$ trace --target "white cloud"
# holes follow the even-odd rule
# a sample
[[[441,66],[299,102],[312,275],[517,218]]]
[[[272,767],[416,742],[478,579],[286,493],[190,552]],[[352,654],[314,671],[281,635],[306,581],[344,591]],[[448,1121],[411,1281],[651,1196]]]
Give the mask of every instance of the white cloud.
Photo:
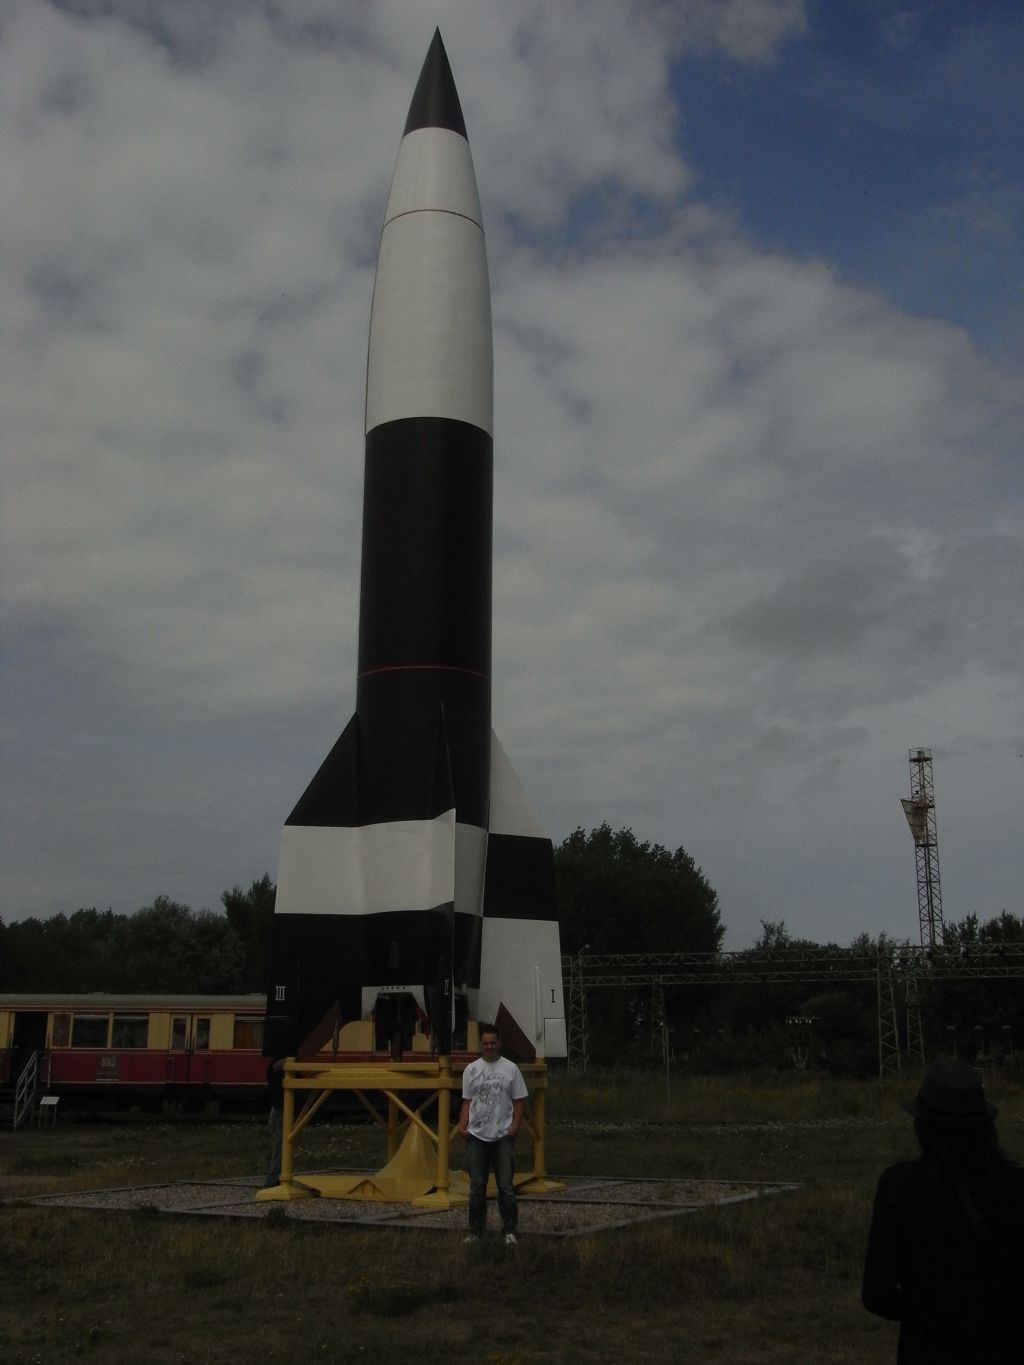
[[[1020,377],[988,366],[956,328],[900,314],[879,296],[841,286],[826,265],[770,254],[697,202],[675,147],[669,65],[686,51],[762,63],[803,30],[798,4],[468,4],[414,5],[239,5],[230,20],[201,5],[104,6],[98,14],[15,5],[0,50],[3,182],[15,187],[4,230],[5,581],[10,668],[3,701],[9,772],[4,813],[5,917],[107,903],[126,911],[160,893],[212,905],[223,887],[275,869],[279,824],[347,718],[354,690],[365,348],[375,242],[406,105],[435,17],[446,37],[477,159],[494,279],[497,403],[494,714],[497,728],[555,836],[606,819],[693,854],[720,890],[732,942],[750,942],[760,919],[786,918],[797,932],[848,939],[863,928],[914,932],[912,866],[898,818],[906,747],[923,742],[948,758],[939,802],[966,786],[959,845],[988,800],[1006,810],[1009,769],[990,792],[986,756],[1020,734]],[[989,832],[983,894],[1005,900],[1010,855]]]

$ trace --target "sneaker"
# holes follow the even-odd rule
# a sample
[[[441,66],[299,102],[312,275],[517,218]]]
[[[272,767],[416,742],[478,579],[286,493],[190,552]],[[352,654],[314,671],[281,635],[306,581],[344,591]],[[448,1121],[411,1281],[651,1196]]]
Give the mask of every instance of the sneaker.
[[[518,1239],[515,1232],[510,1231],[505,1233],[504,1240],[506,1246],[514,1246],[518,1244]]]
[[[477,1244],[481,1241],[480,1234],[473,1232],[471,1232],[463,1238],[463,1245]]]

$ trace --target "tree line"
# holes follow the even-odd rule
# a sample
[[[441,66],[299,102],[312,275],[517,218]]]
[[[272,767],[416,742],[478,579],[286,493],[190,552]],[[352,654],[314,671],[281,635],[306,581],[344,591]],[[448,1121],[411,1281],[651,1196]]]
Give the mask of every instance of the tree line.
[[[879,1064],[879,1002],[876,982],[839,981],[831,982],[764,982],[675,988],[665,1009],[676,1066],[693,1074],[795,1070],[809,1070],[850,1077],[877,1076]],[[1024,978],[933,980],[924,975],[917,978],[918,1016],[926,1058],[952,1053],[982,1066],[995,1065],[1024,1073]],[[902,943],[882,934],[877,939],[863,933],[846,946],[791,937],[783,923],[762,922],[762,932],[755,946],[738,957],[761,957],[778,948],[829,958],[841,949],[859,957],[898,956]],[[974,946],[1024,945],[1024,918],[1006,912],[984,923],[974,914],[945,926],[944,946],[969,950]],[[905,995],[897,990],[896,1021],[905,1054],[909,1052],[909,1023]],[[637,1036],[633,1049],[652,1060],[660,1040]],[[601,1040],[591,1054],[606,1060],[615,1052],[615,1041],[602,1050]]]
[[[86,908],[40,920],[31,918],[6,925],[0,920],[0,989],[21,992],[73,992],[235,994],[265,989],[265,958],[276,889],[267,875],[244,891],[238,885],[222,894],[223,913],[192,909],[163,896],[131,915]]]
[[[596,1065],[663,1065],[666,1037],[676,1066],[693,1072],[808,1067],[846,1075],[872,1075],[877,1069],[878,1011],[873,983],[813,984],[794,982],[666,988],[662,1016],[649,989],[605,987],[588,990],[589,1055]],[[267,947],[276,889],[269,875],[244,888],[236,885],[221,894],[222,912],[195,911],[162,895],[130,916],[92,909],[0,925],[0,989],[19,992],[246,993],[265,989]],[[566,954],[717,952],[725,935],[716,893],[685,848],[670,850],[604,824],[590,831],[576,830],[554,850],[562,952]],[[921,990],[921,1017],[930,1054],[943,1050],[1005,1061],[1024,1047],[1024,983],[1019,979],[947,982]],[[1024,943],[1024,919],[1007,912],[983,924],[976,915],[946,926],[946,944]],[[754,954],[782,946],[826,953],[839,946],[791,938],[783,923],[764,923]],[[862,936],[848,946],[868,956],[899,945]]]
[[[0,988],[24,992],[111,991],[169,993],[239,993],[266,988],[266,955],[277,888],[267,875],[245,889],[236,885],[222,894],[223,913],[192,909],[163,896],[131,915],[86,908],[40,920],[32,918],[0,925]],[[600,952],[677,951],[715,951],[723,935],[716,894],[688,853],[638,841],[628,828],[615,832],[606,824],[588,833],[577,829],[554,852],[563,952],[576,952],[585,941]]]

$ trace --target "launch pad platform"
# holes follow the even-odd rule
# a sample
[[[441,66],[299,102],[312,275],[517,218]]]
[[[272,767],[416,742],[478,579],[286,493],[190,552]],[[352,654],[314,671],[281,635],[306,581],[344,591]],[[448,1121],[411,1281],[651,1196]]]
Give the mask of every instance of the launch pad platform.
[[[452,1096],[455,1091],[457,1113],[465,1064],[442,1055],[430,1061],[363,1061],[305,1062],[289,1058],[284,1063],[281,1184],[259,1191],[256,1197],[261,1202],[288,1202],[315,1198],[409,1204],[418,1209],[448,1210],[468,1203],[468,1181],[464,1172],[450,1170],[451,1142],[456,1130],[453,1120]],[[387,1136],[387,1161],[374,1173],[294,1173],[294,1144],[299,1135],[331,1096],[340,1091],[352,1093]],[[545,1170],[545,1103],[548,1075],[544,1061],[519,1063],[529,1091],[522,1124],[532,1140],[533,1158],[530,1171],[516,1174],[517,1195],[546,1195],[564,1191],[564,1184],[548,1180]]]
[[[465,1208],[424,1208],[372,1200],[307,1199],[288,1203],[259,1202],[253,1197],[259,1185],[255,1177],[90,1191],[41,1196],[22,1201],[41,1207],[67,1207],[105,1212],[122,1211],[163,1215],[252,1220],[284,1219],[298,1223],[332,1224],[363,1228],[447,1232],[462,1239],[466,1230]],[[746,1202],[803,1188],[798,1182],[775,1182],[581,1177],[563,1183],[563,1192],[542,1196],[525,1195],[519,1198],[519,1233],[524,1239],[581,1237],[698,1213],[703,1209]],[[492,1234],[497,1237],[498,1221],[492,1209],[490,1216]],[[339,1177],[356,1173],[337,1171]]]
[[[39,1206],[240,1219],[267,1219],[385,1229],[447,1230],[462,1237],[466,1230],[468,1181],[462,1170],[451,1171],[452,1093],[461,1094],[462,1059],[437,1058],[429,1061],[287,1062],[285,1068],[281,1183],[266,1190],[257,1177],[206,1180],[36,1196],[24,1201]],[[522,1126],[532,1141],[532,1163],[516,1177],[520,1232],[526,1237],[575,1237],[696,1213],[705,1208],[741,1203],[802,1188],[798,1182],[612,1177],[548,1178],[545,1167],[545,1103],[548,1075],[544,1062],[519,1064],[530,1091]],[[357,1097],[386,1135],[387,1160],[378,1171],[342,1169],[296,1170],[295,1140],[333,1093],[346,1090]]]

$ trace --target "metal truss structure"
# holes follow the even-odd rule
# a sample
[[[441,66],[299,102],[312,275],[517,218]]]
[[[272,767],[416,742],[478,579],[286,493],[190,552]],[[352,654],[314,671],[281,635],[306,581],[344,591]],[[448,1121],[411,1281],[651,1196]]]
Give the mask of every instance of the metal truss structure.
[[[921,945],[932,946],[942,943],[944,932],[939,865],[932,756],[930,750],[918,748],[909,750],[911,797],[901,802],[914,840]]]
[[[339,1062],[304,1062],[289,1057],[284,1064],[280,1184],[258,1191],[257,1201],[288,1201],[319,1197],[332,1199],[411,1203],[420,1208],[448,1209],[468,1202],[468,1180],[464,1172],[450,1170],[450,1155],[466,1059],[439,1058],[423,1062],[386,1062],[375,1060]],[[295,1141],[331,1095],[340,1090],[354,1095],[386,1136],[388,1161],[380,1170],[370,1173],[295,1173]],[[548,1180],[545,1170],[547,1065],[542,1061],[518,1063],[530,1092],[522,1121],[533,1142],[533,1169],[516,1177],[516,1189],[523,1193],[548,1193],[564,1189],[563,1183]]]
[[[899,1072],[901,1061],[898,1002],[904,1002],[907,1013],[907,1051],[911,1060],[924,1061],[918,997],[920,984],[953,981],[1024,978],[1024,943],[987,943],[952,947],[937,945],[888,945],[876,953],[825,946],[818,948],[781,948],[715,953],[609,954],[578,953],[562,959],[564,978],[570,982],[570,1010],[574,995],[580,997],[575,1009],[586,1019],[586,989],[599,987],[650,988],[653,1000],[662,999],[665,987],[789,983],[874,983],[878,1005],[879,1075]],[[585,1069],[587,1062],[586,1031],[570,1027],[568,1065],[574,1069]]]
[[[583,952],[562,959],[563,977],[568,983],[569,1018],[568,1023],[568,1057],[576,1059],[576,1069],[587,1070],[589,1049],[586,992],[582,969]]]

